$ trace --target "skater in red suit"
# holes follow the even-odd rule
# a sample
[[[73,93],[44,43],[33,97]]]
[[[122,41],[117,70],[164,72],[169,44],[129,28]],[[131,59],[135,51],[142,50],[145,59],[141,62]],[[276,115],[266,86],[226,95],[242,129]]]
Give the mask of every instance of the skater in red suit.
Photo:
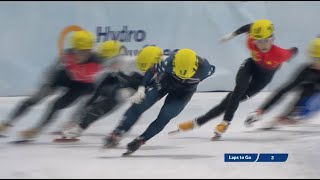
[[[298,122],[303,119],[307,119],[320,109],[320,38],[315,38],[310,44],[308,51],[309,58],[311,59],[311,63],[306,63],[301,69],[294,79],[290,81],[278,90],[258,109],[254,112],[250,113],[248,117],[245,122],[245,125],[250,126],[255,122],[261,119],[262,115],[266,113],[287,94],[293,90],[298,91],[298,96],[294,100],[291,107],[280,116],[271,124],[270,128],[278,124],[293,124]]]
[[[39,134],[40,131],[52,121],[59,111],[68,107],[79,98],[85,95],[92,93],[94,89],[95,76],[102,68],[100,56],[92,51],[95,42],[95,38],[93,34],[87,31],[82,30],[80,31],[75,31],[71,36],[70,42],[71,48],[64,51],[64,53],[59,56],[59,60],[53,65],[45,75],[45,79],[38,91],[18,105],[10,115],[8,119],[0,124],[0,132],[2,132],[12,125],[15,122],[33,106],[35,105],[45,98],[52,94],[59,88],[64,88],[65,90],[63,94],[52,102],[46,110],[39,123],[35,126],[25,131],[21,132],[21,139],[30,139]]]
[[[183,122],[178,125],[180,131],[185,131],[193,129],[195,127],[201,126],[213,119],[223,114],[224,114],[223,120],[215,129],[215,135],[212,140],[219,138],[227,129],[239,105],[239,103],[250,98],[259,92],[270,83],[274,75],[281,66],[283,62],[287,61],[297,54],[298,48],[284,49],[274,45],[274,27],[272,22],[266,19],[262,19],[250,24],[245,25],[234,32],[223,37],[222,42],[226,41],[242,33],[249,33],[247,40],[247,45],[252,56],[244,61],[240,67],[236,77],[236,84],[234,90],[227,95],[220,103],[205,114],[192,120]]]

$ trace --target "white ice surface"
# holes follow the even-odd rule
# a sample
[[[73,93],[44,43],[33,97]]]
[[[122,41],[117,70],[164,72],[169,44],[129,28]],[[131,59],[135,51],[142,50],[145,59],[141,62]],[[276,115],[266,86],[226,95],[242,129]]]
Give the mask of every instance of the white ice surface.
[[[101,150],[103,135],[107,134],[116,126],[125,110],[129,107],[129,102],[117,111],[92,125],[85,133],[80,142],[75,143],[59,144],[51,142],[55,136],[46,133],[39,137],[34,143],[26,145],[15,145],[8,143],[16,138],[16,133],[23,129],[30,127],[37,121],[44,112],[48,99],[35,107],[25,116],[8,132],[11,137],[5,138],[0,138],[0,178],[135,178],[262,178],[320,178],[320,172],[318,168],[320,160],[320,124],[318,116],[300,125],[292,127],[284,127],[277,131],[256,131],[258,127],[262,127],[280,112],[292,96],[289,96],[253,128],[244,127],[243,122],[247,114],[252,111],[261,104],[268,93],[263,93],[241,104],[229,129],[220,141],[213,142],[209,140],[213,133],[214,127],[221,121],[220,117],[193,131],[172,136],[166,135],[170,130],[174,130],[178,122],[196,117],[206,112],[220,101],[227,93],[196,93],[183,112],[171,121],[162,132],[149,141],[130,157],[122,158],[121,154],[125,151],[126,144],[143,132],[156,117],[163,103],[163,99],[157,103],[145,113],[117,149]],[[224,162],[224,153],[289,153],[288,161],[282,163],[270,162]],[[0,119],[5,119],[14,106],[25,97],[1,97],[0,102]],[[69,108],[60,114],[56,120],[47,131],[55,130],[69,118],[73,108]]]

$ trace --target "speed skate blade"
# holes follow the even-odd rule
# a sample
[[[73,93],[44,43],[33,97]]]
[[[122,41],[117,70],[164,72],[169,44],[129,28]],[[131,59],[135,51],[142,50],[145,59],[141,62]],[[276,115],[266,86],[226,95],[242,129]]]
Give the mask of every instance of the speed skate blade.
[[[268,131],[275,130],[280,128],[279,125],[280,125],[278,120],[274,120],[268,123],[263,127],[259,128],[259,130],[264,131]]]
[[[178,128],[177,130],[171,131],[167,134],[170,135],[171,135],[179,133],[180,131]]]
[[[66,138],[56,138],[58,139],[54,139],[53,142],[77,142],[81,140],[77,138],[68,139]]]
[[[211,139],[211,141],[216,141],[221,139],[221,135],[215,133],[215,134]]]
[[[27,139],[25,140],[17,140],[9,142],[12,144],[22,144],[29,143],[34,141],[36,140]]]
[[[132,155],[130,154],[134,153],[134,151],[128,151],[124,153],[123,152],[122,157],[126,157]]]
[[[117,147],[119,143],[110,143],[108,144],[104,144],[102,147],[102,149],[111,149]]]
[[[62,131],[52,131],[54,132],[49,132],[50,135],[62,135]]]
[[[273,126],[268,126],[270,127],[265,127],[259,128],[259,130],[264,131],[269,131],[279,129],[279,127]]]

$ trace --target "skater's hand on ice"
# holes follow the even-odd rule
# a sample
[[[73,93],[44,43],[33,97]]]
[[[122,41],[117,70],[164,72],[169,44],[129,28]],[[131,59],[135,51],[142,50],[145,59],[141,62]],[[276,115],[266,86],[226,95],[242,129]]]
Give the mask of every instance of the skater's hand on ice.
[[[251,127],[252,127],[254,122],[258,121],[259,119],[260,121],[261,115],[262,113],[258,111],[253,112],[249,113],[249,114],[247,118],[244,123],[246,125],[244,126]]]
[[[223,43],[233,38],[234,37],[235,37],[233,33],[230,33],[226,35],[219,39],[219,42],[222,43]]]
[[[140,104],[145,97],[145,88],[144,86],[140,86],[137,91],[131,98],[131,102],[136,104]]]

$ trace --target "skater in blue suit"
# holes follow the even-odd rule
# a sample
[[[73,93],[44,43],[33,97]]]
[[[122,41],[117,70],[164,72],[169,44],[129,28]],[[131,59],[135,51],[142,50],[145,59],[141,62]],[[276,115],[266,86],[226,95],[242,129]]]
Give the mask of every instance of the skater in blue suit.
[[[205,79],[213,74],[215,70],[215,66],[212,65],[204,58],[197,56],[193,50],[189,49],[181,49],[163,61],[150,68],[146,73],[138,90],[132,98],[133,105],[127,110],[121,122],[109,136],[105,140],[105,147],[109,148],[117,145],[124,133],[129,131],[132,126],[136,123],[140,116],[154,104],[166,95],[167,96],[158,116],[149,126],[146,131],[127,145],[128,152],[131,153],[137,150],[140,146],[160,132],[161,132],[170,120],[178,115],[183,110],[190,100],[197,89],[198,84]]]

